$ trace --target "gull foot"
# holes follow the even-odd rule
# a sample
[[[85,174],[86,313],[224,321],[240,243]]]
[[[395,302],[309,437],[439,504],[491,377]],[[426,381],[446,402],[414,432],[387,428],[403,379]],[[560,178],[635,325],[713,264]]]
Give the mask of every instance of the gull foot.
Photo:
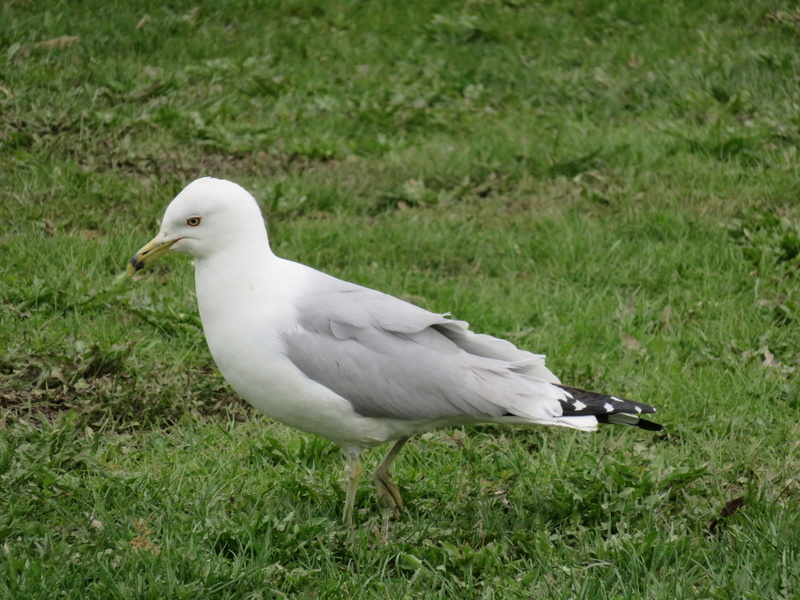
[[[373,476],[375,482],[377,494],[383,505],[392,510],[396,518],[400,517],[403,511],[404,505],[399,489],[392,480],[388,471],[384,472],[380,472],[376,470]]]

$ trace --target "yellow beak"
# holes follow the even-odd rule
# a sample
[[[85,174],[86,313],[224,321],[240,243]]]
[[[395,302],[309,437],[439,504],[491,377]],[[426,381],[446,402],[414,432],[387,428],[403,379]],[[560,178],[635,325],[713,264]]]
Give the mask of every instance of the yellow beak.
[[[135,253],[129,262],[126,272],[127,272],[128,278],[170,250],[171,246],[175,244],[180,238],[173,240],[160,242],[154,239]]]

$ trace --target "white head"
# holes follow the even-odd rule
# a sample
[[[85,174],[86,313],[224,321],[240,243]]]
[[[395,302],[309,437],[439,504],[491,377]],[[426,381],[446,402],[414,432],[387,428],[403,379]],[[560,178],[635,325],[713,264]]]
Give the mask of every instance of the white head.
[[[198,258],[205,258],[242,241],[267,244],[266,231],[260,208],[252,195],[239,185],[226,180],[204,177],[189,184],[175,197],[166,210],[159,233],[152,241],[137,252],[131,260],[128,269],[129,275],[139,270],[169,250],[185,252]]]

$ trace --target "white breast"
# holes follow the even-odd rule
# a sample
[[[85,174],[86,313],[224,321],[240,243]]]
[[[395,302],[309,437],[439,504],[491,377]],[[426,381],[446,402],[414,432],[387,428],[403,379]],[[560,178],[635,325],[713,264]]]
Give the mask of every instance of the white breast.
[[[308,378],[288,359],[281,334],[296,325],[296,314],[291,303],[292,291],[302,287],[303,271],[299,266],[276,258],[272,269],[249,270],[251,277],[243,278],[239,269],[236,277],[225,277],[231,268],[222,261],[196,261],[197,298],[205,335],[211,354],[225,379],[241,397],[261,412],[287,425],[331,440],[345,447],[362,447],[376,445],[398,436],[384,420],[363,417],[354,412],[350,403],[336,393]]]

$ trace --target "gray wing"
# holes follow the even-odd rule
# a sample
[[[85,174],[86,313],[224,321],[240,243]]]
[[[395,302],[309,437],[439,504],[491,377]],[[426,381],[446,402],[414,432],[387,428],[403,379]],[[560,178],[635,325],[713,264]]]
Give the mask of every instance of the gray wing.
[[[491,418],[511,414],[545,419],[562,414],[558,400],[564,398],[563,392],[551,383],[559,382],[544,365],[544,357],[520,350],[509,342],[470,332],[467,323],[446,318],[379,292],[330,278],[324,281],[326,291],[305,295],[294,303],[297,311],[298,325],[284,334],[288,357],[305,375],[347,399],[362,416],[413,419],[464,416]]]

